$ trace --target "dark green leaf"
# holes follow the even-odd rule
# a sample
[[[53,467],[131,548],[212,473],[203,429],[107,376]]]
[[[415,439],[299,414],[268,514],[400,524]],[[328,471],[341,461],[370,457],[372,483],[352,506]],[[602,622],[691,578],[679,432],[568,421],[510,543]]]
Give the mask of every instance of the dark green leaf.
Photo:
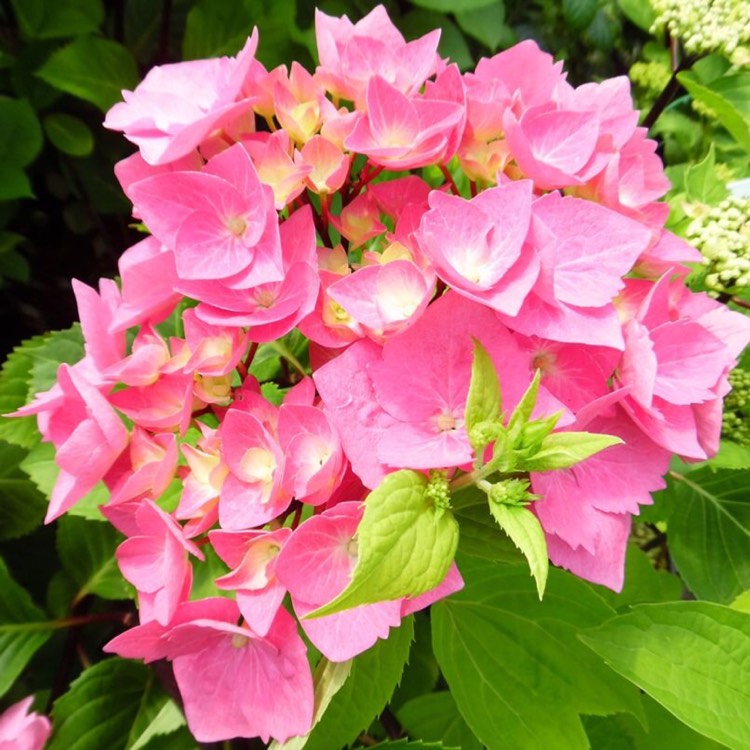
[[[91,36],[82,36],[52,55],[38,73],[41,78],[55,88],[95,104],[103,111],[108,110],[113,104],[121,99],[121,90],[134,88],[139,79],[136,63],[129,51],[119,43],[99,37]]]
[[[441,691],[420,696],[408,702],[397,711],[397,717],[410,737],[436,742],[441,742],[467,750],[482,750],[483,746],[473,734],[459,712],[451,692]]]
[[[26,451],[19,447],[0,441],[0,540],[16,538],[25,535],[42,523],[46,510],[47,503],[44,497],[36,488],[26,475],[19,468],[19,463],[26,456]]]
[[[643,30],[648,32],[656,19],[656,14],[648,0],[618,0],[618,4],[623,13],[630,21]]]
[[[28,593],[12,579],[4,561],[0,557],[0,697],[5,694],[36,652],[41,648],[51,635],[52,629],[44,613],[33,604]]]
[[[473,10],[493,4],[494,0],[414,0],[414,4],[430,10],[447,13],[458,13]]]
[[[24,35],[30,38],[55,38],[78,35],[96,31],[104,18],[104,11],[101,0],[30,0],[11,0],[19,25]]]
[[[53,711],[54,733],[46,750],[126,750],[144,734],[169,699],[157,684],[153,672],[141,663],[113,658],[98,663],[84,671],[72,684],[68,692],[56,701]]]
[[[0,164],[0,201],[8,201],[23,198],[34,198],[34,192],[28,178],[22,168],[12,164]]]
[[[576,31],[580,31],[586,28],[592,21],[598,8],[598,4],[597,0],[562,0],[562,11],[564,19],[569,26]]]
[[[632,681],[693,729],[733,748],[750,748],[750,683],[747,679],[747,665],[750,660],[750,615],[711,602],[683,602],[637,605],[631,611],[583,634],[581,638],[615,670]]]
[[[90,594],[95,594],[106,599],[117,599],[134,598],[134,590],[122,577],[115,558],[115,550],[123,538],[111,525],[72,516],[65,516],[59,520],[57,530],[57,545],[59,556],[64,568],[77,584],[78,588],[73,604]]]
[[[45,117],[44,126],[46,134],[55,147],[64,153],[77,157],[87,156],[93,151],[94,145],[93,135],[87,125],[78,118],[62,113],[53,113]]]
[[[685,474],[673,473],[669,479],[668,489],[664,494],[671,510],[668,523],[668,536],[670,552],[681,575],[692,592],[700,598],[729,604],[740,592],[750,588],[750,496],[747,491],[750,484],[750,470],[725,470],[714,472],[708,467]]]
[[[240,0],[199,0],[188,13],[182,45],[182,55],[184,59],[199,59],[224,55],[234,55],[241,49],[248,37],[256,20],[257,13]]]
[[[392,630],[387,640],[380,640],[370,649],[353,660],[350,674],[343,686],[335,695],[321,720],[313,729],[304,746],[305,750],[330,750],[344,746],[353,741],[383,709],[401,678],[413,635],[413,618],[409,617],[402,621],[400,628]]]
[[[21,167],[28,165],[36,158],[42,146],[42,132],[37,116],[27,101],[5,97],[0,97],[0,163],[6,168],[10,166]]]
[[[464,590],[432,606],[434,652],[464,719],[481,742],[492,748],[548,747],[563,750],[589,747],[578,714],[604,715],[619,712],[641,713],[638,693],[595,658],[591,658],[577,640],[578,633],[610,618],[614,612],[585,582],[554,568],[550,572],[545,599],[541,603],[529,583],[526,566],[504,566],[473,558],[462,558],[457,563],[466,583]],[[554,705],[554,721],[549,717]]]

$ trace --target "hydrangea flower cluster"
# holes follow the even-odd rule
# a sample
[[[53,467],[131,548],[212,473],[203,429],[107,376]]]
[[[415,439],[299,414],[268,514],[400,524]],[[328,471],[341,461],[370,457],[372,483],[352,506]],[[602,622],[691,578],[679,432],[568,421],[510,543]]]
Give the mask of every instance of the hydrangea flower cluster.
[[[652,34],[664,29],[672,36],[681,39],[687,52],[699,54],[717,52],[730,56],[742,45],[750,42],[750,6],[743,0],[652,0],[652,6],[657,15],[651,30]]]
[[[750,286],[750,198],[730,194],[716,206],[701,210],[686,228],[685,236],[704,256],[703,262],[707,269],[705,283],[708,288],[716,292],[736,291]]]
[[[29,710],[34,700],[33,696],[29,696],[11,706],[0,714],[0,750],[42,750],[52,731],[51,724],[47,717]]]
[[[701,460],[717,451],[728,372],[750,337],[749,320],[685,286],[686,263],[701,261],[698,253],[664,228],[669,208],[659,200],[669,187],[653,143],[639,127],[625,77],[573,88],[559,64],[529,41],[483,61],[467,74],[437,54],[438,31],[407,43],[380,6],[357,23],[316,13],[319,66],[313,74],[296,64],[267,71],[255,57],[256,33],[236,57],[157,67],[107,115],[106,126],[123,132],[140,150],[117,166],[117,177],[151,235],[126,251],[119,262],[121,284],[102,279],[98,290],[73,282],[87,351],[81,363],[60,366],[57,384],[18,413],[36,414],[43,437],[54,444],[60,469],[46,520],[58,518],[103,480],[111,494],[102,512],[126,538],[116,552],[120,570],[137,590],[141,624],[114,639],[106,649],[132,659],[171,660],[192,734],[204,743],[236,736],[285,739],[309,732],[314,715],[313,680],[298,621],[312,645],[333,662],[348,660],[387,636],[403,617],[462,587],[452,554],[440,564],[447,574],[429,590],[410,589],[323,616],[307,617],[345,592],[363,553],[359,532],[375,490],[398,470],[409,470],[439,514],[449,514],[451,490],[473,483],[500,509],[527,505],[542,527],[552,561],[591,581],[620,589],[631,518],[662,484],[671,454]],[[296,329],[308,340],[311,371],[284,372],[270,390],[249,373],[262,346],[287,351],[283,338]],[[467,426],[467,403],[476,403],[476,351],[483,351],[503,393],[498,421]],[[193,571],[211,548],[227,567],[214,586],[229,597],[194,598]],[[491,485],[482,465],[510,466],[501,439],[512,435],[515,471],[507,483]],[[564,462],[582,428],[610,447]],[[175,508],[163,498],[176,477],[182,490]],[[551,432],[556,450],[537,452]],[[165,319],[178,322],[178,333],[166,334]]]

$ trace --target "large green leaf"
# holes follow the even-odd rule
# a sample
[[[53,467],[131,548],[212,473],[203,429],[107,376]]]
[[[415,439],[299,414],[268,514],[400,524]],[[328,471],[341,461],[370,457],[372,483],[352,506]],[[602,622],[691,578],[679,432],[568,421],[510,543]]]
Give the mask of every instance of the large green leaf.
[[[637,605],[629,612],[583,634],[581,638],[615,670],[632,681],[693,729],[737,750],[750,748],[750,682],[747,678],[747,666],[750,661],[750,615],[714,603],[685,601],[668,603]]]
[[[649,0],[618,0],[618,5],[627,18],[637,26],[648,33],[656,18],[656,14]]]
[[[397,711],[397,717],[410,737],[436,742],[442,741],[447,745],[451,745],[467,750],[482,750],[483,746],[474,735],[460,714],[452,695],[447,691],[440,691],[420,696],[408,702]]]
[[[372,721],[384,708],[400,679],[408,656],[413,635],[413,618],[408,616],[397,630],[392,630],[388,639],[378,641],[371,649],[356,657],[352,662],[350,674],[343,686],[334,696],[321,720],[313,729],[304,746],[305,750],[330,750],[344,746],[353,741],[359,733],[368,727]]]
[[[750,496],[750,470],[725,470],[714,472],[708,467],[685,474],[672,473],[664,497],[669,504],[668,536],[670,553],[681,575],[690,589],[700,598],[729,604],[738,594],[750,587]]]
[[[502,531],[489,512],[486,494],[475,487],[469,487],[454,496],[453,501],[456,506],[459,502],[467,504],[457,508],[454,514],[459,523],[460,532],[458,550],[464,554],[496,562],[517,564],[523,560],[519,551],[506,533]]]
[[[5,694],[36,652],[41,648],[51,635],[52,627],[43,612],[33,604],[29,595],[17,582],[12,579],[4,561],[0,557],[0,697]]]
[[[750,72],[745,71],[722,77],[709,83],[702,82],[694,71],[686,71],[678,74],[678,80],[695,99],[708,106],[715,114],[719,121],[745,150],[750,152]]]
[[[126,750],[136,744],[159,718],[162,710],[169,700],[158,684],[152,670],[140,663],[112,657],[98,663],[84,671],[72,684],[68,692],[56,701],[53,711],[53,735],[46,750]]]
[[[91,593],[106,599],[117,599],[134,598],[134,591],[121,575],[115,557],[115,550],[123,538],[111,525],[72,516],[65,516],[59,520],[57,530],[57,547],[59,556],[65,570],[77,584],[78,588],[72,605]]]
[[[224,55],[234,55],[241,49],[252,29],[256,14],[242,0],[200,0],[190,10],[187,16],[185,31],[182,43],[182,55],[184,59],[199,59]]]
[[[5,97],[0,97],[0,161],[5,165],[11,165],[19,167],[25,166],[32,162],[39,152],[42,145],[42,134],[39,122],[31,106],[27,101]]]
[[[36,39],[57,38],[95,32],[104,19],[102,0],[11,0],[20,28],[26,37]]]
[[[505,7],[502,0],[494,0],[493,4],[472,10],[456,13],[455,17],[462,31],[480,42],[493,52],[500,48],[506,48],[515,43],[515,33],[505,20]]]
[[[457,12],[458,13],[473,10],[493,4],[494,0],[414,0],[414,4],[435,11],[449,13]]]
[[[66,154],[77,157],[88,156],[94,149],[94,137],[87,125],[80,119],[65,113],[51,113],[45,117],[43,123],[45,131],[49,139],[57,149]]]
[[[29,479],[19,468],[19,463],[26,456],[26,451],[19,447],[0,441],[0,540],[9,539],[21,536],[31,531],[42,523],[46,510],[46,500]]]
[[[113,104],[121,99],[121,90],[132,89],[138,83],[139,77],[135,61],[130,52],[122,45],[116,42],[96,36],[81,36],[51,56],[38,73],[41,78],[53,87],[92,103],[104,111],[108,110]]]
[[[615,611],[586,583],[562,571],[551,569],[545,599],[540,603],[528,583],[526,566],[504,566],[473,558],[460,558],[459,567],[466,583],[464,590],[432,607],[433,643],[437,659],[463,717],[479,740],[493,750],[501,748],[553,747],[557,750],[575,750],[589,746],[578,714],[604,715],[617,712],[641,713],[638,693],[577,642],[577,634],[610,618]]]
[[[344,591],[332,601],[314,611],[312,616],[320,616],[363,604],[421,594],[437,586],[445,577],[454,558],[458,540],[458,525],[451,512],[435,504],[428,494],[428,481],[423,474],[408,470],[402,470],[386,476],[377,489],[370,493],[365,502],[365,512],[357,530],[358,558],[350,583]]]

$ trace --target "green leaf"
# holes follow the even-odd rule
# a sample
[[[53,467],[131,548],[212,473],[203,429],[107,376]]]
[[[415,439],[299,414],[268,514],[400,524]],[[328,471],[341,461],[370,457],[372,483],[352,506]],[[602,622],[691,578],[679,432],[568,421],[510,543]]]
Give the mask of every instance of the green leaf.
[[[716,170],[716,165],[714,144],[712,143],[706,156],[701,162],[690,164],[687,168],[684,175],[685,190],[688,200],[710,205],[718,204],[728,193],[725,182],[718,177]]]
[[[136,743],[158,717],[168,698],[158,685],[153,671],[141,663],[111,657],[85,670],[71,685],[70,689],[55,702],[53,712],[54,733],[46,750],[126,750]]]
[[[41,524],[44,518],[47,504],[45,498],[19,468],[19,463],[26,456],[26,451],[19,447],[0,441],[0,540],[7,540],[25,535]]]
[[[34,655],[50,637],[52,630],[44,613],[32,603],[30,596],[19,584],[12,579],[4,561],[0,557],[0,697],[6,693]]]
[[[76,157],[87,156],[92,153],[94,146],[93,134],[86,124],[78,118],[64,113],[53,113],[46,116],[43,123],[46,134],[55,147],[63,153]]]
[[[495,367],[488,353],[479,340],[474,339],[473,358],[470,383],[465,410],[465,419],[466,429],[472,441],[472,446],[478,453],[489,441],[475,440],[472,436],[472,430],[482,423],[498,424],[501,418],[502,402],[500,384]]]
[[[514,437],[520,435],[524,426],[528,424],[537,400],[539,388],[541,380],[541,371],[537,369],[529,386],[519,401],[510,417],[508,424],[508,432]]]
[[[649,32],[656,19],[656,14],[649,0],[618,0],[618,5],[626,17],[634,24],[644,31]]]
[[[493,4],[494,0],[414,0],[413,4],[430,10],[447,13],[459,13],[477,9]]]
[[[597,0],[562,0],[562,9],[563,17],[568,25],[575,31],[581,31],[590,25],[595,15],[598,8],[598,4]]]
[[[535,580],[539,599],[543,598],[548,574],[549,564],[546,540],[544,532],[538,519],[532,512],[523,506],[501,504],[490,500],[489,507],[493,517],[527,559],[531,573]]]
[[[308,736],[305,750],[329,750],[347,745],[369,726],[373,719],[380,714],[393,692],[400,679],[408,656],[413,635],[413,617],[406,617],[398,629],[391,631],[387,640],[380,640],[370,649],[353,659],[349,676],[343,686],[335,694],[322,718]]]
[[[4,166],[23,167],[29,164],[35,159],[42,147],[42,134],[38,119],[31,106],[27,101],[0,96],[0,161]]]
[[[480,42],[493,52],[500,48],[506,48],[512,46],[516,40],[515,33],[505,21],[505,7],[502,0],[495,0],[490,5],[472,10],[454,13],[461,30]]]
[[[51,443],[38,443],[29,452],[25,459],[21,462],[20,467],[29,477],[39,490],[48,498],[50,497],[60,469],[55,462],[55,449]],[[99,510],[99,506],[108,500],[109,492],[101,481],[92,491],[67,511],[66,516],[76,516],[102,522],[106,520]]]
[[[57,549],[64,568],[79,587],[72,605],[90,594],[95,594],[105,599],[121,599],[134,598],[133,588],[125,581],[120,572],[115,557],[115,550],[123,538],[111,525],[72,516],[66,516],[59,519],[57,530]]]
[[[743,591],[750,588],[750,498],[747,489],[750,484],[750,471],[746,470],[713,472],[710,468],[702,468],[685,475],[674,472],[670,475],[664,496],[671,510],[668,521],[668,536],[670,553],[679,572],[692,592],[699,598],[728,603]]]
[[[750,469],[750,447],[738,444],[728,440],[722,440],[717,454],[705,463],[713,469]]]
[[[60,50],[54,53],[36,74],[53,87],[92,103],[106,112],[114,103],[121,100],[121,91],[125,89],[132,90],[138,82],[139,77],[135,61],[130,52],[119,43],[96,36],[81,36]]]
[[[149,703],[150,710],[144,710],[139,713],[138,720],[134,723],[128,738],[127,750],[142,750],[148,746],[151,741],[171,734],[186,725],[184,714],[172,700],[164,695],[164,701],[159,709],[160,701],[156,700]]]
[[[523,562],[523,558],[507,534],[502,531],[487,510],[487,495],[472,487],[480,500],[480,504],[462,508],[455,511],[455,516],[459,524],[460,532],[458,549],[463,554],[499,563],[519,564]]]
[[[342,662],[331,662],[323,656],[318,663],[313,677],[314,687],[314,711],[312,729],[319,723],[334,697],[343,686],[350,675],[353,660]],[[301,737],[294,737],[282,743],[273,740],[268,750],[301,750],[307,744],[309,734]]]
[[[30,448],[39,441],[40,437],[34,416],[10,418],[2,415],[11,413],[26,404],[28,399],[28,384],[31,374],[33,359],[29,353],[30,349],[41,344],[45,337],[36,337],[15,348],[4,363],[0,372],[0,439],[25,448]]]
[[[686,601],[669,603],[636,605],[630,613],[618,616],[598,628],[587,631],[581,638],[614,669],[637,685],[693,729],[733,748],[750,748],[750,683],[747,679],[747,664],[750,660],[750,616],[716,604]]]
[[[420,740],[416,741],[412,741],[405,739],[400,740],[378,743],[377,747],[384,747],[391,748],[395,750],[409,750],[410,747],[416,750],[463,750],[462,748],[445,745],[439,742],[424,742]]]
[[[24,36],[34,39],[45,39],[79,35],[96,31],[104,19],[104,11],[101,0],[35,0],[11,0],[18,22]]]
[[[420,696],[408,702],[397,711],[397,717],[409,736],[433,742],[441,742],[467,750],[482,750],[483,746],[474,735],[458,711],[454,698],[449,691],[440,691]]]
[[[532,472],[541,472],[568,468],[611,446],[624,443],[619,437],[601,434],[582,432],[558,432],[547,436],[543,441],[539,452],[523,460],[523,469]]]
[[[250,7],[238,0],[200,0],[188,12],[182,44],[182,57],[189,60],[235,54],[242,48],[257,18]]]
[[[676,75],[679,81],[695,99],[706,105],[714,111],[718,120],[734,138],[741,147],[750,153],[750,72],[745,71],[721,77],[707,85],[699,79],[694,71],[685,71]]]
[[[454,557],[458,541],[458,526],[451,512],[433,505],[426,495],[427,479],[419,472],[402,470],[386,476],[378,488],[369,494],[365,502],[365,512],[357,531],[358,559],[350,583],[344,591],[331,602],[313,611],[308,617],[318,617],[363,604],[421,594],[437,586],[447,574]]]
[[[0,201],[8,201],[23,198],[34,198],[35,195],[30,182],[27,176],[21,167],[11,164],[0,163]]]
[[[57,382],[57,371],[61,363],[74,364],[84,357],[84,349],[82,332],[79,323],[70,328],[45,334],[38,344],[29,349],[28,353],[32,360],[28,385],[28,398],[30,399],[38,393],[48,390]]]
[[[598,588],[600,595],[607,600],[610,605],[620,610],[628,606],[639,603],[668,601],[680,599],[683,591],[683,584],[678,577],[664,570],[655,569],[650,559],[635,543],[631,543],[628,547],[626,560],[624,586],[621,592],[617,593],[602,586]]]
[[[750,590],[744,592],[737,597],[733,600],[730,606],[734,609],[745,613],[750,615]]]
[[[436,657],[463,717],[479,740],[493,750],[527,748],[583,749],[589,746],[578,714],[604,715],[616,712],[641,713],[638,691],[611,671],[576,639],[579,632],[609,619],[615,612],[583,581],[556,569],[551,569],[545,599],[541,603],[528,585],[525,566],[502,566],[474,558],[460,558],[458,564],[466,585],[462,591],[432,606],[433,641]]]

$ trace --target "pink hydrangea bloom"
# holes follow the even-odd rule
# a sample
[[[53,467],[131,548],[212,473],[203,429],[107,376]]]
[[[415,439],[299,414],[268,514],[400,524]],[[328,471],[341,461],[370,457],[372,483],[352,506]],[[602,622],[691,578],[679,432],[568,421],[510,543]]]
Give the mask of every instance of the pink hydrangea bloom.
[[[0,715],[0,750],[42,750],[51,734],[52,729],[49,719],[45,716],[29,711],[34,701],[34,696],[29,696],[11,706]]]

